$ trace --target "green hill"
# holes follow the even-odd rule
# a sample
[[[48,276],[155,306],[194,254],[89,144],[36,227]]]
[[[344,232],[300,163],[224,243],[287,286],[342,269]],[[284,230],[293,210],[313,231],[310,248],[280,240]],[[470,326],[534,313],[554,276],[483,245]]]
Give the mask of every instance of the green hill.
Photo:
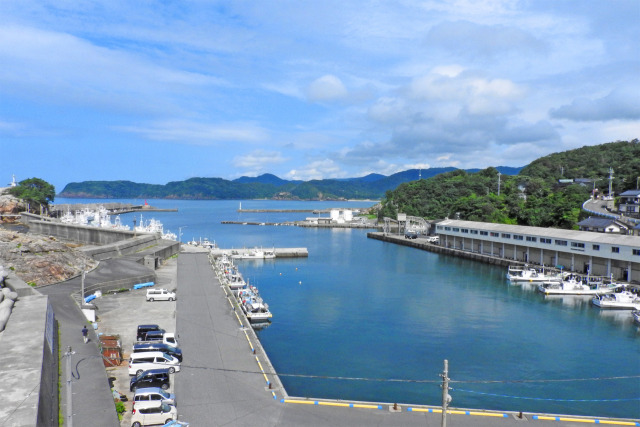
[[[379,216],[396,218],[398,212],[430,219],[437,219],[447,217],[467,220],[547,227],[575,228],[581,214],[581,205],[589,196],[594,187],[593,180],[602,188],[608,188],[607,180],[610,167],[617,171],[613,184],[615,194],[635,187],[640,173],[640,144],[637,139],[629,142],[624,141],[585,147],[560,153],[555,153],[536,160],[524,168],[515,176],[501,175],[498,180],[498,169],[489,168],[476,173],[469,173],[459,170],[442,174],[429,179],[405,183],[386,193]],[[559,183],[559,179],[578,180],[564,184]],[[585,182],[577,178],[591,178]]]

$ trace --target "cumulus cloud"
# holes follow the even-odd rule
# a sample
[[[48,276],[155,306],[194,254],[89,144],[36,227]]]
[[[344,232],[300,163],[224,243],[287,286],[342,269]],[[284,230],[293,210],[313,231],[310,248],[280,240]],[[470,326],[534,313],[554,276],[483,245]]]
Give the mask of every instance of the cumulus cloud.
[[[317,102],[321,102],[338,100],[343,98],[347,95],[347,91],[343,83],[338,77],[331,75],[325,75],[313,81],[307,89],[307,96],[310,101]]]
[[[614,90],[604,97],[595,99],[583,98],[574,99],[572,103],[550,111],[550,117],[560,119],[566,119],[574,121],[598,121],[621,120],[636,120],[640,119],[640,102],[638,102],[638,94],[640,94],[640,89],[636,87],[635,90]]]
[[[277,165],[283,163],[289,159],[283,157],[281,153],[276,151],[269,151],[258,149],[244,155],[234,157],[232,164],[236,167],[255,172],[265,171],[269,170],[269,168]]]
[[[308,180],[334,178],[343,178],[348,175],[332,160],[328,159],[314,161],[298,169],[291,169],[286,175],[287,178],[293,180]]]
[[[141,135],[150,140],[173,141],[187,144],[202,145],[208,145],[226,142],[233,142],[254,143],[266,140],[268,136],[267,130],[252,124],[213,124],[192,122],[180,120],[167,120],[155,122],[144,126],[122,126],[114,127],[115,130]]]

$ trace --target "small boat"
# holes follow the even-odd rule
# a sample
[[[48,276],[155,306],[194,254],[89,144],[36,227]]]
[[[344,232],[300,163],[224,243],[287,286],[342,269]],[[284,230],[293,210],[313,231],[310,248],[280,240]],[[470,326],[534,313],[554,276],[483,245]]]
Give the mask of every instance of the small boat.
[[[510,265],[506,275],[507,279],[513,284],[523,284],[527,283],[540,284],[546,282],[561,282],[563,278],[562,272],[545,272],[544,269],[539,270],[535,268],[529,267],[527,265],[521,266]]]
[[[587,277],[583,279],[575,275],[571,275],[559,282],[544,282],[538,286],[538,290],[545,295],[597,295],[614,293],[621,285],[611,282],[606,284],[603,280]]]
[[[275,250],[266,250],[255,248],[251,249],[241,250],[236,250],[232,251],[231,257],[234,259],[244,259],[242,260],[251,259],[272,259],[276,257]]]
[[[595,296],[592,300],[592,304],[600,308],[607,309],[621,309],[640,310],[640,296],[637,295],[628,290],[624,289],[624,290],[610,294],[600,295]]]
[[[242,308],[246,316],[251,323],[255,323],[266,322],[271,319],[272,315],[267,304],[260,299],[249,299],[243,301]]]

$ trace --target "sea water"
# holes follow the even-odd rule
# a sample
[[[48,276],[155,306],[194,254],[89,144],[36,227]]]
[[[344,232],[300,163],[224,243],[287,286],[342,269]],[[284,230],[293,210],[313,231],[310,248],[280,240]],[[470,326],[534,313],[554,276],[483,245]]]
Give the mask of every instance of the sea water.
[[[237,261],[240,271],[260,292],[273,314],[271,325],[258,331],[259,338],[290,396],[414,404],[440,405],[443,361],[448,360],[453,407],[633,418],[640,418],[640,333],[628,311],[605,311],[594,308],[584,297],[545,297],[528,286],[512,286],[506,281],[504,268],[406,247],[366,238],[367,230],[221,224],[225,221],[252,222],[279,222],[301,220],[317,213],[238,213],[239,201],[202,201],[148,200],[151,205],[162,208],[178,208],[178,212],[143,212],[143,220],[156,218],[185,241],[206,237],[222,248],[263,247],[308,247],[309,258]],[[321,209],[331,207],[369,207],[373,202],[310,202],[242,201],[242,209]],[[140,214],[122,214],[121,223],[133,225],[133,217],[140,221]],[[101,201],[66,199],[57,203],[85,203]],[[140,205],[142,200],[122,200]]]

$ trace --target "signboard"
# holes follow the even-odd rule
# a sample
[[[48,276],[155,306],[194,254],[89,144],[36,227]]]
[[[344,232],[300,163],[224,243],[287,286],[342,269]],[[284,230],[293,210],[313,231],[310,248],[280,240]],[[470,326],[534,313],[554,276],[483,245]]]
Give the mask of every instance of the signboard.
[[[406,221],[406,213],[398,213],[397,216],[397,220],[400,221]]]

